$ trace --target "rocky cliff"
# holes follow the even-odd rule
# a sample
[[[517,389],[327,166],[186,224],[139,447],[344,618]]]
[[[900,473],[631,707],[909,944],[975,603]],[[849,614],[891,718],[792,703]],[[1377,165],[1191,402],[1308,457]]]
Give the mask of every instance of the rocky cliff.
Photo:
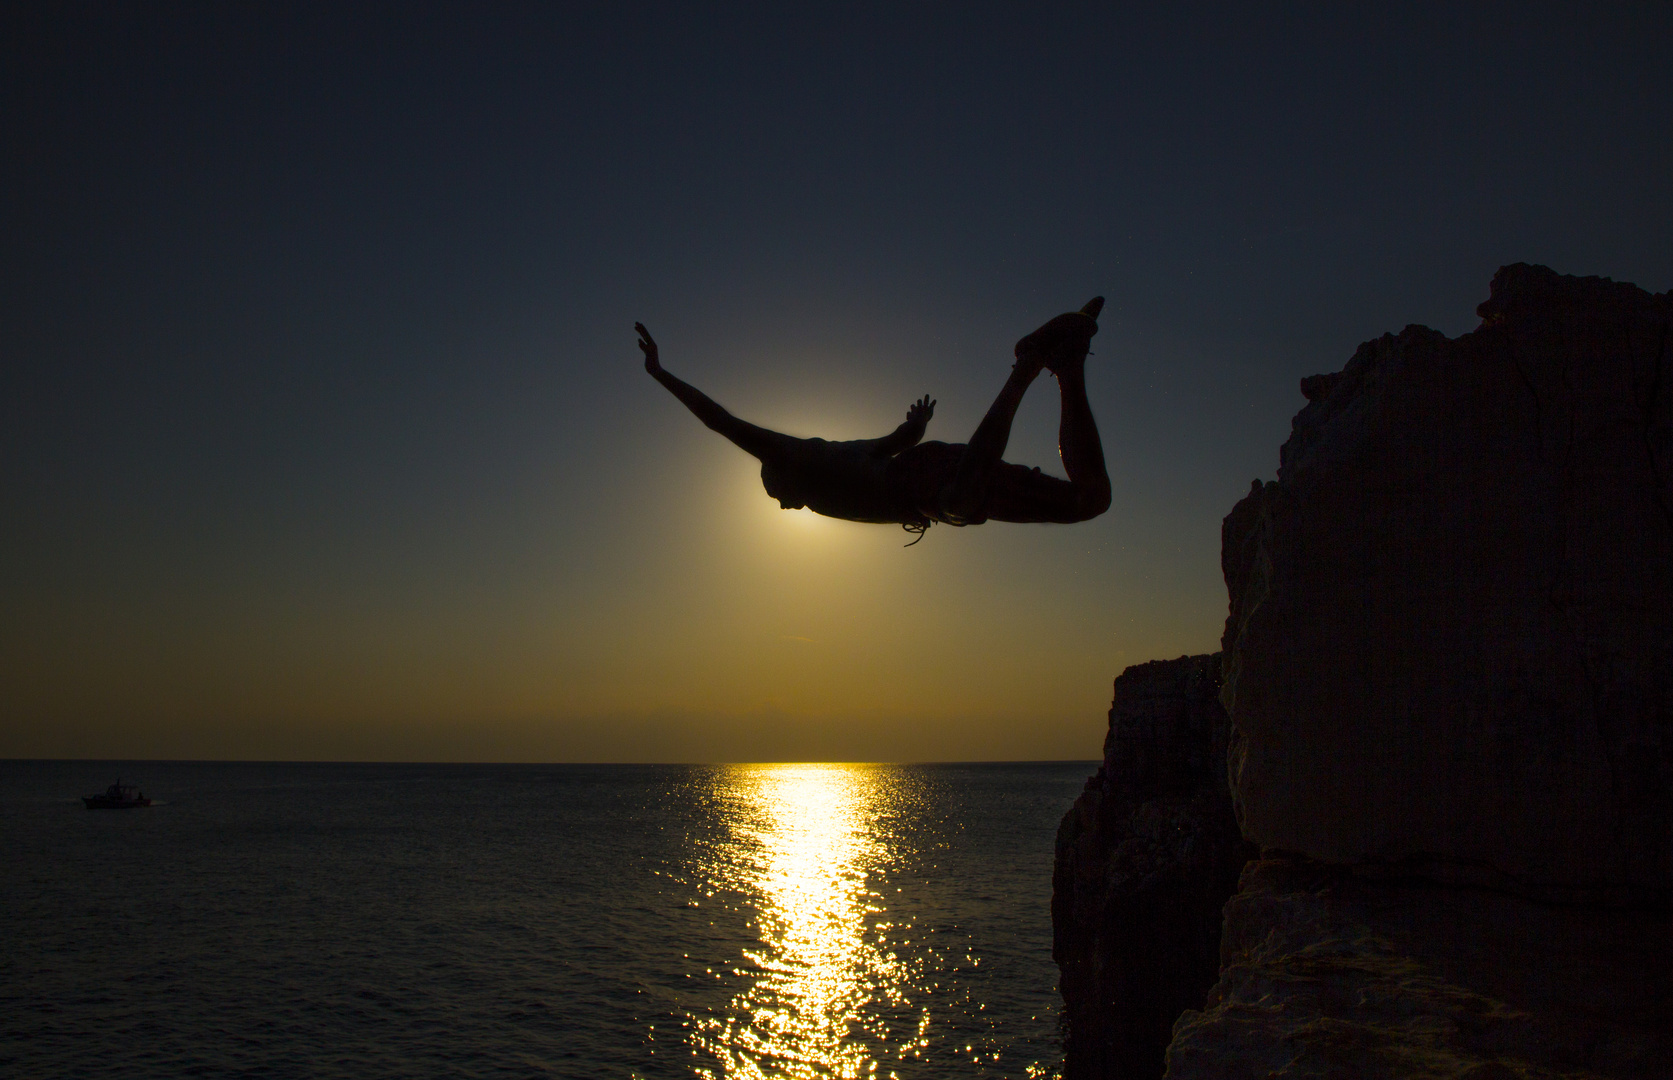
[[[1219,970],[1221,908],[1236,888],[1240,869],[1256,852],[1239,834],[1223,772],[1231,725],[1220,702],[1221,658],[1217,653],[1133,666],[1115,680],[1103,764],[1059,826],[1053,896],[1054,950],[1068,1012],[1067,1068],[1074,1077],[1159,1077],[1174,1022],[1184,1010],[1201,1008]]]
[[[1231,600],[1223,697],[1235,726],[1230,780],[1244,834],[1261,845],[1340,864],[1376,864],[1554,898],[1665,902],[1673,892],[1673,371],[1669,371],[1669,298],[1598,278],[1564,278],[1544,268],[1517,264],[1496,274],[1479,330],[1452,340],[1420,326],[1364,344],[1343,371],[1302,381],[1308,403],[1282,451],[1278,482],[1258,486],[1227,520],[1224,558]]]
[[[1563,277],[1539,266],[1501,268],[1475,331],[1452,340],[1420,326],[1364,344],[1341,373],[1311,377],[1275,482],[1257,485],[1224,522],[1222,560],[1230,598],[1220,695],[1230,722],[1227,791],[1243,836],[1263,849],[1225,909],[1219,978],[1202,1007],[1184,1012],[1168,1052],[1168,1077],[1297,1076],[1668,1076],[1673,1024],[1673,590],[1673,298],[1604,279]],[[1155,1075],[1074,1055],[1096,959],[1062,955],[1075,938],[1059,929],[1073,1077]],[[1062,839],[1057,889],[1066,889]]]

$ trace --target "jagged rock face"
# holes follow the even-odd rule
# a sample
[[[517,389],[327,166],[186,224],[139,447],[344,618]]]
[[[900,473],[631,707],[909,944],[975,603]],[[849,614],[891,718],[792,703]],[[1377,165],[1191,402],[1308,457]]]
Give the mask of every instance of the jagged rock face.
[[[1673,930],[1667,913],[1550,905],[1502,893],[1419,882],[1370,882],[1333,867],[1292,858],[1250,863],[1236,896],[1226,905],[1222,976],[1203,1011],[1183,1015],[1167,1054],[1167,1080],[1224,1080],[1228,1078],[1453,1077],[1470,1080],[1573,1077],[1664,1080],[1673,1060]]]
[[[1063,821],[1058,832],[1053,895],[1054,952],[1068,1014],[1067,1077],[1160,1078],[1172,1025],[1184,1009],[1200,1008],[1219,968],[1220,909],[1235,888],[1241,866],[1255,853],[1239,836],[1225,781],[1225,758],[1230,724],[1219,701],[1221,657],[1205,655],[1133,666],[1116,679],[1103,765]]]
[[[1548,898],[1666,902],[1673,893],[1673,364],[1669,338],[1671,299],[1603,279],[1562,277],[1544,268],[1516,264],[1498,272],[1478,330],[1454,340],[1420,326],[1364,344],[1342,372],[1303,381],[1309,404],[1296,418],[1276,482],[1257,486],[1224,523],[1223,563],[1231,598],[1223,698],[1234,725],[1230,783],[1245,836],[1263,846],[1337,864],[1387,866],[1451,881],[1483,881]]]

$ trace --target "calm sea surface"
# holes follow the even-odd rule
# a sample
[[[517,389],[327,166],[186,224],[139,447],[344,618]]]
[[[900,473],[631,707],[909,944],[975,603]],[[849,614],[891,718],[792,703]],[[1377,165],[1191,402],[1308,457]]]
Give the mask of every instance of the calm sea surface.
[[[0,1076],[500,1077],[1054,1077],[1062,1053],[1048,919],[1053,832],[1094,763],[907,766],[497,766],[0,762]],[[150,810],[87,812],[76,797],[101,790],[120,775],[158,801]]]

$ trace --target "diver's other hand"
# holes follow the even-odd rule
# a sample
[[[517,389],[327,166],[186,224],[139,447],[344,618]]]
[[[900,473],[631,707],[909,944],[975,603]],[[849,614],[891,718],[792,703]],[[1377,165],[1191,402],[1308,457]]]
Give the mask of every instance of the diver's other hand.
[[[645,368],[647,372],[654,375],[661,371],[658,348],[655,342],[643,324],[636,322],[634,326],[641,339],[636,343],[645,355]]]
[[[921,399],[915,402],[910,406],[906,418],[908,423],[927,425],[932,416],[936,402],[926,395]]]

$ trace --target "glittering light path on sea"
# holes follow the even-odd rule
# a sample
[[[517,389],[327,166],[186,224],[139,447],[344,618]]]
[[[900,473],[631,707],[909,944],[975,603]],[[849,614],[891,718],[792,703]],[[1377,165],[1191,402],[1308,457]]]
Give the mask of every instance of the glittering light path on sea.
[[[722,1065],[722,1075],[702,1068],[700,1076],[864,1079],[891,1074],[888,1063],[923,1047],[931,1018],[928,1006],[911,1009],[912,970],[888,945],[889,924],[880,896],[868,886],[868,877],[891,860],[885,837],[872,823],[880,779],[874,770],[833,765],[792,765],[745,768],[735,772],[737,808],[730,854],[711,869],[720,883],[755,899],[760,946],[742,956],[753,977],[730,1002],[723,1016],[693,1017],[693,1042]],[[904,1015],[916,1015],[915,1030],[899,1031]]]

